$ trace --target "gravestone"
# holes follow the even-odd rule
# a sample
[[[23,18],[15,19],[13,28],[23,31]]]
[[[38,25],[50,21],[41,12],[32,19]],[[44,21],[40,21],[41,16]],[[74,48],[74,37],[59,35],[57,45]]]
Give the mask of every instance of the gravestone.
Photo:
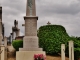
[[[61,60],[65,60],[65,44],[61,44]]]
[[[25,35],[23,39],[23,48],[19,48],[19,50],[20,51],[16,52],[16,60],[23,60],[21,59],[26,60],[34,60],[34,54],[41,54],[45,55],[45,52],[41,50],[44,50],[41,48],[39,48],[39,46],[37,34],[37,24],[38,16],[36,16],[36,9],[35,0],[27,0],[26,14],[26,16],[24,16],[25,24]]]

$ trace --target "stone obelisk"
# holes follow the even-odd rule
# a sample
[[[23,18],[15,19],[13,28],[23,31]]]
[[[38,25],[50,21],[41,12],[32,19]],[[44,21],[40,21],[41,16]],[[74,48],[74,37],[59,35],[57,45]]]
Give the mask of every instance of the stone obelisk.
[[[46,54],[44,50],[43,52],[41,47],[40,49],[39,47],[37,33],[37,24],[38,16],[36,16],[36,9],[35,4],[35,0],[27,0],[27,4],[26,15],[24,18],[25,22],[25,35],[23,39],[23,48],[19,48],[19,50],[20,51],[16,52],[16,60],[34,60],[34,54],[41,54],[45,55]]]
[[[23,48],[18,49],[21,51],[31,51],[29,50],[34,51],[41,51],[42,49],[43,48],[39,48],[38,44],[39,46],[38,42],[37,31],[37,24],[38,16],[36,16],[36,9],[35,4],[35,0],[27,0],[26,14],[25,18],[24,16],[25,24],[25,35],[23,39]]]

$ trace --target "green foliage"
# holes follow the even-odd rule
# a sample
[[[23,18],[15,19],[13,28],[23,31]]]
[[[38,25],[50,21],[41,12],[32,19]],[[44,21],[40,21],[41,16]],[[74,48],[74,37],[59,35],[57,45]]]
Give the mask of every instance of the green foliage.
[[[44,52],[45,50],[47,54],[57,54],[61,52],[61,44],[63,44],[63,43],[67,45],[68,40],[69,42],[69,37],[67,33],[66,32],[65,28],[63,26],[59,25],[44,25],[46,26],[41,26],[39,29],[38,33],[39,41],[39,46],[43,48]]]
[[[20,50],[18,49],[23,47],[23,40],[16,40],[12,42],[13,47],[17,50],[15,51],[19,51]]]

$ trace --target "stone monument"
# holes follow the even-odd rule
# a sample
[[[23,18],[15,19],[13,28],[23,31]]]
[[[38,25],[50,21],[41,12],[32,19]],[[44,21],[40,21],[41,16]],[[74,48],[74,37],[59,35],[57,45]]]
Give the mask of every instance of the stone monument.
[[[33,51],[31,50],[36,51],[34,50],[38,51],[41,51],[42,49],[43,48],[39,48],[38,43],[37,30],[37,24],[38,16],[36,16],[36,11],[35,4],[35,0],[27,0],[27,10],[25,18],[24,16],[25,24],[25,37],[22,39],[24,40],[23,43],[23,48],[18,49],[21,51],[26,51],[30,50]]]
[[[16,33],[16,37],[20,36],[19,35],[20,29],[18,27],[18,21],[14,20],[14,27],[12,27],[13,38],[14,40],[14,33]]]
[[[1,46],[2,38],[2,6],[0,6],[0,44]]]
[[[41,50],[43,49],[41,48],[39,48],[39,46],[37,34],[37,24],[38,16],[36,16],[36,11],[35,0],[27,0],[26,14],[26,16],[24,16],[25,24],[25,35],[23,39],[23,48],[19,48],[19,52],[16,53],[16,60],[22,60],[22,59],[25,60],[34,60],[34,54],[44,54],[45,56],[45,52]],[[23,59],[23,58],[24,58],[25,59]]]

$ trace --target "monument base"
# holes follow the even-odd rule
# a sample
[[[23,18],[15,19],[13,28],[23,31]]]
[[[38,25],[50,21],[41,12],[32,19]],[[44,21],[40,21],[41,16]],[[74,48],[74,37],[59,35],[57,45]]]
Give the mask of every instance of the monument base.
[[[37,45],[39,45],[38,41],[38,37],[36,36],[25,36],[23,39],[23,48],[27,48],[25,47],[29,48],[33,48],[32,47],[36,48],[40,47]]]
[[[46,55],[45,51],[20,51],[16,52],[16,60],[34,60],[34,54],[41,54]]]
[[[44,49],[40,48],[35,48],[31,47],[33,48],[19,48],[19,51],[42,51]]]

